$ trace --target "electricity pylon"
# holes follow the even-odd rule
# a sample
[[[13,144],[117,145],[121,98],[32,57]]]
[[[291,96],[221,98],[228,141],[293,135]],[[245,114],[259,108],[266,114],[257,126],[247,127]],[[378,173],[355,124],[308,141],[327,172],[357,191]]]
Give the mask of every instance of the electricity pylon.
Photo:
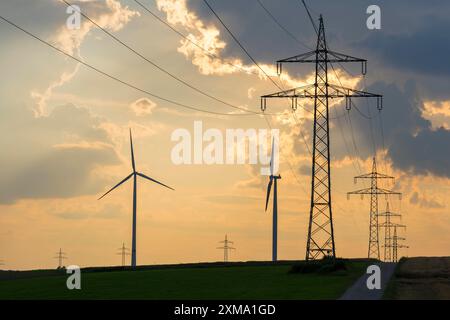
[[[220,243],[224,243],[224,246],[222,247],[217,247],[217,249],[223,249],[224,251],[224,262],[228,262],[228,256],[229,250],[235,250],[235,248],[228,245],[233,244],[233,242],[228,240],[227,237],[227,235],[225,235],[225,239],[224,241],[220,241]]]
[[[347,193],[348,198],[352,195],[357,194],[361,195],[361,199],[366,194],[370,195],[371,199],[370,204],[370,210],[369,237],[368,258],[380,259],[379,239],[378,208],[378,195],[382,194],[386,196],[391,195],[398,195],[401,199],[401,193],[381,188],[378,187],[378,179],[394,179],[394,177],[383,174],[377,172],[376,159],[374,156],[373,160],[372,171],[373,172],[357,176],[354,178],[355,184],[358,179],[370,179],[371,183],[371,187]]]
[[[399,241],[406,240],[406,238],[397,236],[397,226],[394,226],[393,229],[394,230],[393,232],[392,243],[391,248],[392,246],[393,255],[392,262],[398,262],[398,248],[408,248],[410,247],[399,243]]]
[[[129,248],[126,248],[124,242],[121,248],[118,248],[118,250],[120,250],[117,254],[117,255],[121,255],[122,263],[122,267],[125,266],[125,260],[126,256],[128,256],[130,255],[129,250]]]
[[[391,230],[395,227],[402,227],[406,228],[406,226],[400,224],[394,223],[391,220],[392,217],[400,217],[401,219],[401,214],[391,212],[389,206],[389,202],[387,202],[386,211],[378,214],[378,217],[384,217],[385,219],[383,223],[379,224],[379,227],[384,228],[384,236],[385,234],[384,241],[384,262],[393,262],[392,255],[392,235]]]
[[[267,105],[267,99],[274,98],[287,98],[291,99],[293,111],[297,110],[297,99],[314,99],[314,115],[313,138],[311,200],[306,251],[306,260],[314,260],[326,256],[336,257],[332,213],[330,170],[330,154],[329,115],[329,98],[345,98],[347,111],[351,109],[351,97],[373,97],[377,99],[377,109],[382,110],[382,96],[377,94],[345,88],[328,82],[328,67],[334,63],[358,62],[362,64],[362,73],[365,74],[367,69],[367,60],[354,57],[328,50],[323,19],[320,15],[316,50],[285,59],[277,61],[277,70],[279,75],[282,70],[282,65],[286,63],[315,63],[315,80],[314,84],[261,96],[261,109],[265,112]]]
[[[58,259],[58,267],[59,269],[62,268],[63,264],[62,261],[65,259],[67,259],[66,253],[62,252],[61,247],[59,251],[59,252],[55,253],[57,254],[57,256],[53,258]]]

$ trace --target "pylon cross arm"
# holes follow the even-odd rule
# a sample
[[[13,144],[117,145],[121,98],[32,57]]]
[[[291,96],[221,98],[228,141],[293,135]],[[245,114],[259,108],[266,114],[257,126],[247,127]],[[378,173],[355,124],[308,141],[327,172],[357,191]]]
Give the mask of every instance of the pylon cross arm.
[[[353,89],[332,84],[327,84],[321,83],[317,85],[318,92],[317,97],[339,98],[358,97],[369,97],[382,98],[382,95]],[[269,98],[316,98],[315,84],[310,84],[308,85],[302,86],[291,89],[281,91],[261,96],[262,99]],[[328,91],[327,95],[324,93]]]
[[[361,58],[353,57],[349,55],[337,52],[323,48],[321,49],[307,52],[296,55],[288,58],[282,59],[277,61],[277,65],[280,65],[284,63],[316,63],[316,61],[321,62],[340,62],[338,63],[345,62],[360,62],[367,65],[367,60]],[[323,57],[328,56],[326,60],[324,59],[320,60],[316,60],[316,54]],[[364,65],[364,69],[366,69],[366,65]]]
[[[317,50],[311,51],[283,59],[277,61],[277,73],[281,75],[282,69],[282,64],[285,63],[339,63],[360,62],[362,69],[362,74],[367,74],[367,60],[365,59],[359,58],[329,50],[325,48],[322,48]],[[316,53],[319,58],[316,58]]]
[[[364,97],[369,98],[377,98],[377,109],[380,110],[383,108],[383,95],[353,89],[326,83],[320,83],[318,84],[311,84],[287,90],[285,90],[261,96],[261,109],[265,111],[267,103],[267,99],[276,98],[288,98],[292,100],[292,108],[297,109],[297,99],[311,99],[316,98],[320,99],[331,98],[345,98],[346,102],[346,109],[350,110],[352,106],[351,98],[360,98]],[[389,176],[381,175],[380,173],[379,178],[386,178]]]
[[[400,192],[396,192],[389,190],[376,187],[378,188],[367,188],[354,191],[346,193],[348,194],[346,195],[359,194],[376,194],[393,195],[397,195],[401,196],[401,194]]]

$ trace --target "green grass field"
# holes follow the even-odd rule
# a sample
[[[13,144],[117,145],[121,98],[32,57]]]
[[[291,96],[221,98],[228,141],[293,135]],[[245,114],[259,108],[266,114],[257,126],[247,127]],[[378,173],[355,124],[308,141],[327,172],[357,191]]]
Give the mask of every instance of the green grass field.
[[[289,274],[290,265],[277,265],[213,267],[199,268],[194,267],[166,268],[150,270],[93,272],[82,272],[81,290],[67,290],[66,285],[67,276],[57,275],[35,277],[0,281],[0,299],[336,299],[364,272],[368,263],[363,261],[349,261],[347,271],[340,271],[328,274]]]

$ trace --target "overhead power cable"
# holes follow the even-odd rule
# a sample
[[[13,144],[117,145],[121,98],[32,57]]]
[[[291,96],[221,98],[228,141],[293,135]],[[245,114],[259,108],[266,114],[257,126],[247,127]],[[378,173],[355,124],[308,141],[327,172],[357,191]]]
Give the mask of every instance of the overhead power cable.
[[[246,49],[233,33],[224,22],[216,12],[210,5],[207,0],[203,0],[206,5],[221,24],[226,30],[229,34],[244,52],[248,57],[267,77],[278,89],[283,91],[284,89],[279,85],[271,78],[266,73],[252,56]],[[302,185],[301,185],[299,180],[292,166],[289,161],[287,161],[291,171],[293,174],[295,178],[302,187],[304,186]],[[264,117],[264,118],[268,125],[271,130],[272,127],[267,117]],[[304,110],[308,111],[310,110],[308,110],[303,107]],[[308,152],[309,151],[310,153],[310,151],[307,145]],[[302,135],[303,137],[303,132]]]
[[[93,65],[89,64],[78,58],[62,50],[39,37],[23,28],[13,22],[2,16],[0,16],[0,19],[31,37],[45,45],[55,50],[69,58],[102,75],[126,86],[140,92],[159,100],[164,101],[177,106],[188,109],[200,112],[205,113],[224,116],[254,116],[254,113],[224,113],[212,111],[204,109],[194,106],[185,104],[153,93],[147,90],[141,88],[129,82],[123,80],[106,72],[101,70]]]
[[[309,18],[312,25],[314,29],[316,34],[318,34],[318,30],[316,25],[314,21],[306,4],[304,0],[301,0]]]
[[[151,65],[175,80],[179,82],[198,93],[216,101],[232,108],[251,113],[259,114],[260,112],[251,111],[241,107],[237,106],[212,95],[182,79],[181,78],[165,69],[130,46],[101,26],[87,15],[80,11],[80,14],[94,25],[101,30],[110,37],[133,53]],[[59,0],[67,5],[67,6],[72,7],[72,4],[65,0]]]
[[[301,41],[294,35],[285,27],[281,24],[278,20],[264,5],[260,0],[256,0],[257,2],[266,13],[283,31],[295,41],[302,46],[308,49],[308,50],[312,50],[312,48],[308,46],[304,43]]]
[[[248,70],[240,66],[223,59],[221,57],[205,48],[201,45],[194,41],[183,33],[165,21],[155,13],[147,6],[137,0],[132,0],[137,4],[144,10],[160,22],[169,28],[174,32],[198,48],[205,52],[210,57],[215,59],[220,60],[229,65],[246,73],[249,73],[255,75],[259,75],[259,73],[251,70]]]
[[[282,90],[280,86],[272,79],[258,63],[251,55],[241,43],[235,36],[233,33],[223,21],[220,17],[210,5],[207,0],[203,0],[203,1],[210,10],[221,24],[226,30],[233,39],[239,46],[247,56],[263,73],[273,84],[281,90]]]

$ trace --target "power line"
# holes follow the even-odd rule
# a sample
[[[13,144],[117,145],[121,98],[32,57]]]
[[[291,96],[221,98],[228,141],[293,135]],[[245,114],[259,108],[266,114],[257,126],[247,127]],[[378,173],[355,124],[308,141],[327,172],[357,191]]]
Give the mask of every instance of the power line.
[[[375,97],[381,103],[381,95],[341,87],[328,83],[328,53],[334,57],[331,61],[352,62],[361,62],[363,73],[366,60],[349,56],[344,54],[328,51],[325,36],[325,30],[322,16],[320,16],[320,26],[317,41],[316,50],[277,61],[277,69],[281,71],[283,63],[315,63],[315,80],[314,84],[261,96],[263,111],[266,106],[266,100],[274,98],[291,98],[293,110],[298,98],[314,98],[313,150],[312,163],[311,204],[306,253],[306,260],[327,256],[335,257],[335,249],[331,202],[330,148],[329,121],[329,99],[346,97],[347,101],[353,97]],[[315,55],[315,60],[311,57]]]
[[[306,4],[304,0],[301,0],[310,20],[316,34],[318,34],[317,28]],[[339,66],[343,68],[349,75],[355,77],[354,75],[347,70],[341,62],[338,62]],[[353,133],[353,128],[352,130],[352,137],[355,150],[357,149]],[[341,211],[345,213],[346,212],[339,203],[336,203],[338,207]],[[337,115],[335,118],[331,117],[328,117],[333,120],[338,119],[342,116]],[[345,143],[348,153],[348,147],[343,135],[342,131],[341,129],[341,133]],[[361,172],[361,168],[359,163],[357,160],[356,162],[358,166],[359,172]],[[352,214],[351,216],[352,220],[356,225],[356,221],[354,218]],[[338,76],[337,75],[336,71],[334,71],[339,82],[341,82]],[[351,128],[352,127],[351,122],[350,115],[348,115],[350,123]],[[308,145],[305,143],[308,148],[309,153],[312,155],[311,150],[310,152]],[[355,160],[354,162],[352,159],[352,164],[354,165]],[[356,109],[359,111],[358,107]],[[303,136],[303,138],[304,142],[305,140]],[[342,115],[345,116],[345,114]]]
[[[137,0],[134,0],[137,4],[154,17],[159,21],[168,27],[173,31],[197,47],[202,50],[207,54],[216,59],[222,59],[217,55],[210,52],[175,28],[161,18],[153,12],[146,6]],[[288,33],[291,33],[287,29],[283,27],[267,9],[260,2],[260,4],[274,20],[284,30]],[[279,88],[279,87],[271,78],[256,62],[253,58],[250,58],[255,64],[265,75],[270,80]],[[225,63],[240,69],[246,73],[259,74],[259,73],[252,72],[241,67],[225,61]],[[222,20],[215,14],[221,23],[227,30],[230,34],[236,41],[236,39],[229,29],[225,26]],[[310,50],[310,47],[309,47],[300,41],[301,40],[296,39],[297,43],[298,42]],[[278,114],[273,114],[265,113],[271,115],[276,115]],[[244,53],[247,50],[243,49]],[[212,8],[209,6],[210,10]],[[296,37],[291,34],[291,36]]]
[[[211,52],[196,42],[194,41],[177,29],[170,24],[165,21],[156,14],[146,6],[139,1],[137,0],[132,0],[135,2],[142,8],[160,22],[167,26],[169,28],[181,37],[183,38],[192,44],[206,53],[209,57],[216,59],[221,60],[223,59],[219,56]],[[225,63],[229,65],[246,73],[249,73],[255,75],[260,74],[251,70],[247,70],[240,66],[234,64],[226,60],[223,60],[224,62]]]
[[[257,0],[260,5],[279,27],[287,33],[292,38],[308,49],[312,50],[311,48],[300,41],[289,32],[286,28],[281,25],[270,11],[258,0]],[[307,143],[304,135],[302,130],[300,128],[300,133],[302,137],[304,143],[310,155],[312,156],[312,153]],[[312,24],[317,34],[317,30],[305,2],[302,1],[305,8]],[[336,111],[336,117],[328,117],[333,120],[337,119],[340,125],[339,119],[347,114],[339,115]],[[361,168],[359,162],[356,160],[352,159],[352,166],[356,162],[358,169],[359,173],[361,173]],[[306,192],[303,186],[300,182],[292,168],[292,165],[288,162],[289,165],[294,176],[299,183]],[[345,143],[348,153],[350,153],[348,146],[343,134],[341,127],[339,127],[340,131]],[[340,61],[338,64],[350,75],[354,77],[343,65]],[[298,126],[299,124],[298,120],[294,111],[292,111],[293,116],[295,121]],[[352,137],[355,150],[357,149],[352,128]],[[342,212],[346,212],[338,202],[337,205]],[[336,72],[333,67],[333,69],[339,82],[343,86]],[[354,217],[351,215],[352,220],[356,224]],[[355,104],[355,108],[360,112],[356,106]],[[351,128],[351,120],[349,119]]]
[[[184,85],[200,94],[232,108],[251,113],[259,114],[259,112],[251,111],[241,107],[232,104],[223,100],[204,91],[182,79],[159,65],[139,52],[135,49],[125,43],[120,39],[116,36],[111,33],[97,23],[84,13],[80,11],[80,14],[94,25],[101,30],[110,37],[133,53],[165,74]],[[72,4],[71,4],[65,0],[59,0],[67,5],[67,6],[72,7]]]
[[[100,74],[115,81],[135,90],[148,95],[152,97],[175,105],[184,108],[204,113],[222,116],[254,116],[254,113],[240,114],[227,113],[223,113],[201,109],[196,107],[184,104],[161,96],[152,93],[144,89],[142,89],[133,84],[127,82],[105,72],[60,49],[23,28],[13,22],[2,16],[0,16],[0,20],[1,19],[12,26],[45,45],[75,61]],[[263,113],[258,113],[258,115],[263,115],[265,120],[268,124],[270,129],[272,128],[268,119],[267,120],[267,115],[275,115],[277,114]],[[298,182],[299,181],[294,172],[290,163],[288,162],[294,175]]]
[[[314,29],[316,34],[318,34],[318,30],[316,25],[314,21],[306,4],[304,0],[301,0],[301,1],[303,4],[304,8],[305,8],[311,23]]]
[[[230,35],[241,48],[244,52],[250,59],[269,79],[275,86],[281,90],[284,90],[281,80],[279,85],[269,77],[256,61],[245,48],[242,44],[226,25],[223,21],[209,4],[206,0],[204,0],[205,3],[211,11]],[[306,193],[305,187],[301,183],[291,163],[287,160],[288,165],[291,172],[295,179],[305,192]],[[300,128],[300,132],[303,141],[310,155],[313,155],[307,143],[304,135],[302,130]],[[268,125],[270,129],[273,129],[267,117],[264,118]],[[293,118],[297,125],[298,123],[295,113],[293,111]],[[303,106],[301,106],[306,112],[313,113],[307,109]],[[339,204],[338,206],[343,212],[345,212]],[[336,119],[340,118],[338,115]],[[330,119],[334,119],[331,116]]]
[[[301,41],[294,35],[285,27],[279,22],[276,18],[264,5],[260,0],[256,0],[257,2],[267,14],[281,29],[285,31],[287,35],[288,35],[295,41],[304,47],[311,50],[311,47],[308,46]]]
[[[373,159],[372,170],[370,173],[363,174],[355,177],[355,183],[359,179],[369,179],[370,181],[371,187],[347,193],[348,198],[352,195],[361,195],[362,198],[365,195],[370,195],[370,214],[369,235],[368,258],[380,259],[379,240],[379,232],[378,195],[397,195],[401,197],[400,193],[378,187],[378,180],[384,179],[382,180],[394,179],[394,177],[377,172],[376,159],[374,155]]]
[[[214,15],[221,24],[226,30],[233,39],[235,41],[248,57],[263,73],[278,89],[283,90],[284,90],[281,86],[274,81],[265,71],[252,56],[248,51],[237,38],[224,22],[216,12],[210,5],[207,0],[203,0],[203,1]],[[308,110],[302,106],[301,106],[304,110],[310,113],[313,113]]]
[[[207,0],[203,0],[203,1],[214,15],[217,19],[230,35],[233,39],[239,46],[253,63],[257,66],[270,81],[281,90],[280,86],[272,79],[258,63],[250,54],[233,33],[227,26],[215,11],[210,5]]]
[[[374,136],[373,126],[372,121],[372,117],[370,112],[370,108],[368,100],[366,98],[366,103],[367,111],[369,115],[369,118],[370,134],[373,147],[373,153],[376,158],[376,152],[377,148]],[[363,77],[364,88],[366,88],[365,77]]]
[[[147,90],[141,88],[131,83],[124,81],[119,78],[101,70],[93,65],[89,64],[74,56],[60,49],[39,37],[16,24],[1,15],[0,18],[2,20],[40,42],[66,56],[73,60],[98,73],[102,75],[126,86],[140,92],[150,96],[156,99],[167,102],[174,105],[187,109],[210,114],[224,116],[254,116],[256,113],[249,113],[245,114],[241,113],[224,113],[207,110],[175,101],[161,96],[153,93]],[[263,113],[259,113],[256,115],[260,115]]]
[[[372,117],[370,113],[370,108],[368,105],[368,101],[366,98],[367,108],[370,116],[366,116],[350,99],[350,102],[361,116],[369,120],[370,124],[371,138],[374,149],[374,155],[376,151],[376,147],[373,133],[372,122],[371,123]],[[313,26],[317,34],[317,29],[306,4],[304,0],[301,0],[305,8]],[[356,153],[356,147],[353,130],[350,117],[348,117],[352,132],[352,137]],[[332,63],[330,63],[334,72],[336,76],[336,77],[341,85],[342,86],[341,82],[336,72]],[[342,67],[350,76],[354,76],[340,63],[339,62],[340,67]],[[366,90],[365,80],[365,76],[363,73],[363,78],[364,86],[363,90]],[[358,170],[361,171],[361,169]]]
[[[339,118],[338,119],[338,127],[348,153],[351,154],[350,149],[348,146],[348,144],[343,131],[342,125]],[[355,158],[360,156],[358,154],[353,154],[352,161],[352,163],[356,171],[360,174],[361,174],[361,169],[359,165],[359,163]],[[338,81],[342,88],[342,83],[332,63],[330,61],[330,64],[335,75]],[[353,142],[354,146],[355,152],[356,153],[357,150],[356,145],[354,138],[352,126],[351,126]],[[357,166],[355,166],[355,161],[357,164]],[[336,112],[337,114],[337,110],[333,110]]]
[[[281,90],[283,90],[272,78],[271,79],[247,50],[228,27],[220,17],[210,5],[207,0],[203,0],[204,2],[217,19],[230,35],[239,46],[249,58],[266,76],[275,86]],[[296,180],[299,182],[299,180],[296,175],[294,169],[293,171],[292,165],[288,162],[289,166]],[[264,116],[265,120],[267,123],[270,129],[272,129],[272,127],[269,121],[266,116]],[[307,148],[310,153],[308,146]]]

